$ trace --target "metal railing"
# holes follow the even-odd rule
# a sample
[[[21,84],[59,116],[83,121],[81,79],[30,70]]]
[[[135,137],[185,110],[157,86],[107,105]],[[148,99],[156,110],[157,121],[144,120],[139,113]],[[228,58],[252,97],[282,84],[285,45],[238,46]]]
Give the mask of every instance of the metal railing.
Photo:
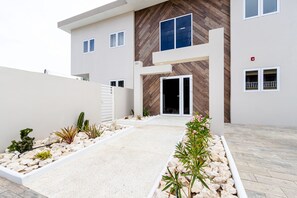
[[[264,81],[263,84],[263,88],[266,89],[277,89],[277,81]]]

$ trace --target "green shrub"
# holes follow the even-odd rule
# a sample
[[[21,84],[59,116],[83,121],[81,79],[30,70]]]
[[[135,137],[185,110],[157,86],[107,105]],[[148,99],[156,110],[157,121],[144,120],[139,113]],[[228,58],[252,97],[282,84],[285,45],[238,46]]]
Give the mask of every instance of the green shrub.
[[[43,160],[47,159],[52,157],[52,155],[50,151],[48,149],[47,151],[43,151],[36,154],[34,157],[35,158]]]
[[[144,108],[143,111],[143,116],[145,117],[150,116],[150,113],[148,109]]]
[[[78,118],[77,123],[78,132],[82,131],[83,130],[84,118],[84,112],[81,112]]]
[[[11,145],[8,148],[10,152],[17,151],[21,153],[23,153],[27,151],[29,151],[33,149],[33,142],[35,138],[32,138],[27,135],[33,131],[33,129],[27,128],[22,130],[20,132],[21,141],[16,142],[18,141],[13,140]]]

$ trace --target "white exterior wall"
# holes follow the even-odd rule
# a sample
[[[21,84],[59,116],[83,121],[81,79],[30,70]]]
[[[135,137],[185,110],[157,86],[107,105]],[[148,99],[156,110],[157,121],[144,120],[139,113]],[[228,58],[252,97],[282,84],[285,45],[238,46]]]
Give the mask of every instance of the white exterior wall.
[[[0,91],[1,95],[0,104],[0,118],[1,122],[0,129],[0,152],[10,145],[12,140],[19,140],[19,130],[32,127],[33,131],[30,136],[38,139],[47,137],[52,132],[66,126],[75,125],[80,112],[85,112],[85,118],[90,120],[91,123],[100,123],[101,101],[100,84],[89,82],[35,73],[0,67]]]
[[[90,80],[96,82],[109,85],[110,80],[125,80],[125,88],[133,88],[133,74],[134,52],[134,12],[130,12],[125,14],[102,21],[76,29],[71,31],[71,71],[72,75],[89,74]],[[109,41],[110,33],[125,31],[125,45],[120,47],[110,48]],[[83,53],[83,41],[95,38],[95,49],[93,52]]]
[[[113,87],[113,102],[114,108],[113,106],[114,112],[114,119],[120,119],[131,114],[131,109],[133,109],[133,91],[134,90],[125,88],[117,87]]]
[[[297,127],[297,80],[296,76],[297,72],[297,14],[296,10],[297,6],[297,1],[285,0],[280,0],[280,13],[244,20],[244,4],[244,0],[231,0],[231,93],[231,123],[266,125],[273,125],[293,127]],[[262,68],[280,66],[280,90],[276,91],[244,92],[244,69]],[[253,55],[257,59],[253,62],[249,60]]]

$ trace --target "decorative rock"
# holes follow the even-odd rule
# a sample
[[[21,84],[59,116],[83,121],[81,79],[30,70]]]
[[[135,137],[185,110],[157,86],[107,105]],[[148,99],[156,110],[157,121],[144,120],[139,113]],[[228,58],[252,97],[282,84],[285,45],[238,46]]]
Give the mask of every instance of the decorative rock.
[[[223,187],[221,188],[227,192],[227,193],[232,194],[236,194],[237,192],[235,188],[234,189],[233,185],[225,184],[220,185]]]
[[[203,187],[202,183],[198,181],[195,181],[192,188],[192,192],[194,193],[198,193],[202,191]]]
[[[225,191],[221,191],[221,198],[237,198],[237,196],[235,196]]]
[[[31,159],[21,159],[20,163],[21,165],[25,165],[32,164],[33,160]]]
[[[39,162],[39,167],[42,167],[48,164],[54,160],[51,158],[49,159],[43,160]]]

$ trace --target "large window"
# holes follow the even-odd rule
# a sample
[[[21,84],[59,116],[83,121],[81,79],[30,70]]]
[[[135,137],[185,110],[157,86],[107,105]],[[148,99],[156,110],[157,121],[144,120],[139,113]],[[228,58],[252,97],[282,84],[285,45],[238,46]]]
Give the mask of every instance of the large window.
[[[192,45],[192,14],[189,14],[184,16],[178,17],[160,22],[160,49],[161,51],[179,48],[190,46]]]
[[[95,39],[89,39],[91,40],[84,41],[83,44],[83,51],[84,53],[91,52],[95,50]]]
[[[124,46],[125,44],[125,34],[122,30],[121,32],[118,32],[110,34],[110,46],[111,48],[116,47]]]
[[[273,67],[271,68],[253,69],[245,70],[244,73],[245,82],[244,85],[244,90],[247,91],[278,91],[279,89],[280,82],[279,77],[279,67]]]
[[[279,12],[279,0],[244,0],[244,10],[245,12],[244,16],[246,19],[265,15]]]

